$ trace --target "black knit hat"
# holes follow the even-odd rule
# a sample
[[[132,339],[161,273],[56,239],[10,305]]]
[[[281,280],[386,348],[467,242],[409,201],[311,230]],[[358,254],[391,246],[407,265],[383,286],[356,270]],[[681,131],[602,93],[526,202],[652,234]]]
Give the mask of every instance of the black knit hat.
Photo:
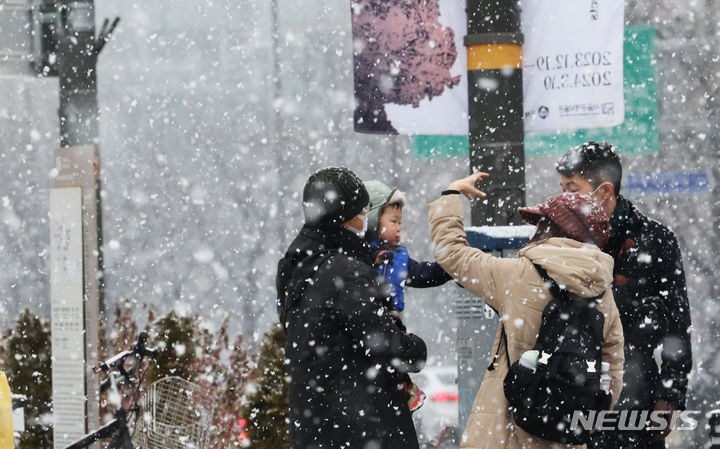
[[[349,169],[342,167],[328,167],[313,173],[306,182],[303,193],[303,208],[306,224],[331,224],[340,225],[358,215],[369,204],[369,195],[360,178]]]

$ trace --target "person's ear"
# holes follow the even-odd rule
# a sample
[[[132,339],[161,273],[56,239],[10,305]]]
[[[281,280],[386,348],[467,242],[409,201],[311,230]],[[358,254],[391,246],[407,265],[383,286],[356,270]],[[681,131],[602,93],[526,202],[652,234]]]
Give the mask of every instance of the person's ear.
[[[605,182],[601,184],[600,189],[601,193],[603,199],[607,199],[614,198],[616,195],[615,191],[614,186],[611,182]]]

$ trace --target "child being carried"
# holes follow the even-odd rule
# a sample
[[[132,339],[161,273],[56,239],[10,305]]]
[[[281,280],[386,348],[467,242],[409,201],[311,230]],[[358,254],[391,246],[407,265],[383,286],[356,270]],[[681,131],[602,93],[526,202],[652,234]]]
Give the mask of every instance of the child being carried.
[[[435,262],[418,262],[410,257],[407,248],[400,246],[402,226],[402,212],[406,202],[404,194],[396,188],[391,188],[379,181],[368,181],[364,184],[370,196],[371,207],[368,212],[368,228],[364,239],[373,247],[377,249],[375,262],[378,273],[383,275],[391,290],[391,313],[400,320],[405,304],[405,287],[424,288],[439,286],[453,279]],[[423,406],[425,393],[405,374],[405,389],[409,396],[408,403],[411,412]]]

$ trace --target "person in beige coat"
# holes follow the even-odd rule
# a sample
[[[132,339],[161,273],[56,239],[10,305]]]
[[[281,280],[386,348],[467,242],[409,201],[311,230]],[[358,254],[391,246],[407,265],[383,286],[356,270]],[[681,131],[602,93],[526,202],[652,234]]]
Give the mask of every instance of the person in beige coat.
[[[497,311],[503,323],[507,337],[507,353],[498,328],[493,348],[495,370],[488,370],[474,402],[461,442],[461,448],[473,449],[524,448],[565,448],[574,447],[552,442],[529,434],[515,424],[503,391],[503,382],[508,370],[508,357],[511,364],[517,361],[524,352],[533,348],[540,327],[542,312],[552,297],[533,264],[539,264],[557,284],[565,286],[572,296],[593,297],[605,292],[597,306],[604,315],[602,360],[611,364],[609,373],[613,379],[612,404],[616,402],[622,388],[623,350],[623,334],[618,312],[610,287],[613,270],[613,260],[590,241],[598,241],[602,246],[609,233],[609,220],[600,206],[588,197],[578,195],[575,201],[566,201],[565,209],[557,210],[545,203],[535,208],[527,208],[520,213],[532,222],[537,222],[538,228],[531,242],[521,249],[515,259],[497,258],[469,246],[464,229],[461,193],[469,198],[486,196],[476,186],[487,174],[479,173],[452,183],[439,199],[428,205],[435,260],[464,288],[482,299]],[[588,216],[594,217],[596,223],[588,223]]]

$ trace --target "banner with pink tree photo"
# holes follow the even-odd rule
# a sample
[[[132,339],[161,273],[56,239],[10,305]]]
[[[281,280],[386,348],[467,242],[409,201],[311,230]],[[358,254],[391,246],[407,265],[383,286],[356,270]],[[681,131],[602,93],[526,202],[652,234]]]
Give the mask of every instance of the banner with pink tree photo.
[[[363,133],[466,136],[468,132],[467,53],[462,41],[467,32],[465,0],[351,0],[355,86],[355,131]],[[624,121],[623,51],[624,1],[620,0],[584,3],[573,0],[521,0],[522,28],[525,39],[523,54],[524,123],[526,132],[562,130],[616,126]]]
[[[351,0],[354,53],[355,83],[355,128],[356,132],[383,134],[468,134],[466,68],[466,52],[462,42],[466,32],[465,1],[448,0]]]

